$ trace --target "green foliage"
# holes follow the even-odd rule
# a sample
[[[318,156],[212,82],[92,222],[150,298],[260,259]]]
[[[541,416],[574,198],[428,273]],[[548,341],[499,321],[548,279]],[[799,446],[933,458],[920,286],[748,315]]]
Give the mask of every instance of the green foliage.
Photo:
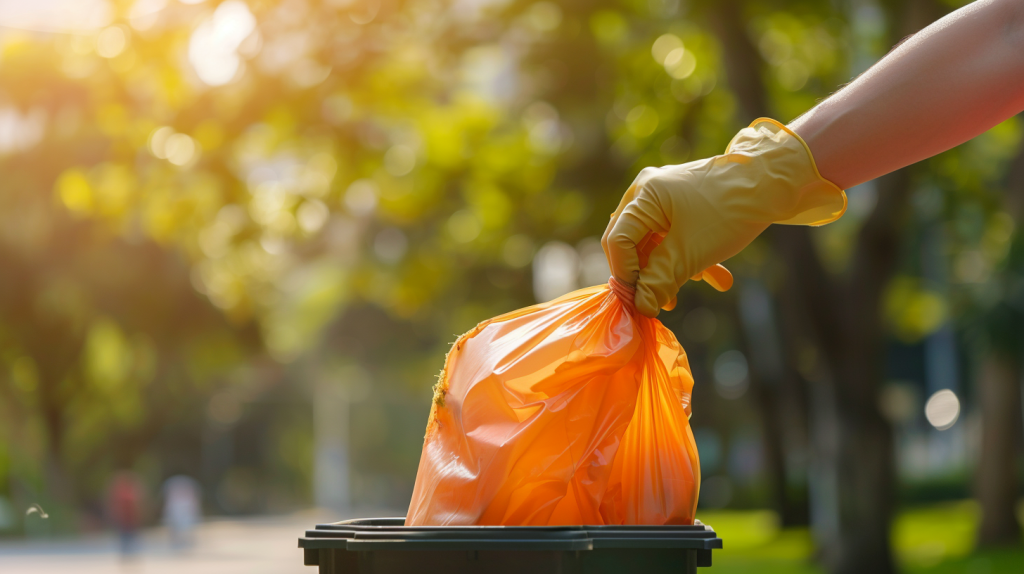
[[[190,42],[226,3],[169,4],[155,16],[131,17],[131,2],[117,2],[120,19],[104,30],[70,35],[5,31],[0,43],[0,112],[15,114],[26,138],[0,149],[0,493],[28,496],[50,489],[68,505],[101,499],[105,478],[114,467],[147,466],[157,476],[209,432],[273,391],[309,402],[309,373],[354,364],[373,391],[355,418],[385,434],[354,441],[354,460],[373,472],[409,482],[429,405],[431,380],[452,340],[481,320],[534,302],[529,266],[536,250],[551,239],[574,244],[599,236],[623,191],[641,167],[689,161],[721,152],[735,131],[751,121],[746,95],[726,73],[727,41],[746,43],[758,64],[751,83],[764,90],[767,113],[789,122],[887,50],[885,12],[848,13],[842,2],[737,2],[745,24],[736,37],[723,38],[720,1],[503,2],[403,1],[389,2],[249,1],[256,28],[229,51],[240,67],[221,81],[190,59]],[[884,310],[893,335],[918,342],[949,317],[984,340],[1015,341],[1021,245],[1001,194],[1007,165],[1021,144],[1021,122],[1013,119],[970,143],[929,161],[917,173],[908,242],[939,245],[952,264],[932,272],[920,251],[909,250]],[[291,412],[269,424],[275,481],[297,492],[309,488],[312,431]],[[845,272],[859,228],[872,206],[869,201],[814,237],[830,270]],[[734,260],[734,270],[777,286],[781,266],[763,243]],[[254,489],[262,475],[251,467],[231,470],[224,482]],[[724,320],[719,347],[736,338]]]
[[[892,537],[894,550],[905,572],[937,574],[983,571],[995,574],[1015,572],[1024,556],[1020,548],[991,551],[976,551],[973,547],[974,533],[978,524],[978,509],[972,502],[956,502],[907,509],[898,516]],[[813,547],[811,533],[805,529],[780,529],[771,512],[716,511],[702,513],[701,520],[712,526],[725,541],[725,550],[715,551],[713,567],[708,571],[724,573],[737,572],[822,572],[812,563]]]

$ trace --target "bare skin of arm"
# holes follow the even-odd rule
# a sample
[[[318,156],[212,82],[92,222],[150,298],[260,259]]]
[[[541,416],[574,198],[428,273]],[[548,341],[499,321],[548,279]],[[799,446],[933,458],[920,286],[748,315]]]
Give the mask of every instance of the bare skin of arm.
[[[810,147],[822,176],[845,189],[953,148],[1024,110],[1024,0],[979,0],[944,17],[912,36],[847,86],[789,125]]]

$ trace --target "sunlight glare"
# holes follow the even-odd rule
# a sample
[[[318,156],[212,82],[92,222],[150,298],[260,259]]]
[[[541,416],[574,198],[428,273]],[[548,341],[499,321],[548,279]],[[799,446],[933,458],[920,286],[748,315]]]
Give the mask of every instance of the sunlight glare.
[[[200,79],[205,83],[212,86],[224,85],[234,79],[242,63],[238,52],[239,48],[246,39],[256,28],[256,20],[246,4],[238,0],[228,0],[220,5],[211,16],[202,22],[194,31],[189,42],[189,60]]]
[[[20,0],[0,0],[0,27],[47,32],[91,31],[101,29],[112,21],[112,8],[109,0],[35,0],[31,3]]]

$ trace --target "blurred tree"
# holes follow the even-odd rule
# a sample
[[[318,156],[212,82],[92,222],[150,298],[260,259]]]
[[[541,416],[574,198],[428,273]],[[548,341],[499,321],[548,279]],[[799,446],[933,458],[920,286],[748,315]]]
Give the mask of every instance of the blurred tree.
[[[914,183],[913,168],[907,168],[879,179],[875,185],[877,201],[854,238],[847,271],[840,279],[828,273],[812,247],[807,229],[789,228],[775,231],[786,242],[783,253],[789,265],[791,285],[803,295],[811,332],[825,362],[824,375],[816,384],[825,388],[813,392],[818,398],[815,407],[820,466],[826,494],[814,502],[824,524],[817,524],[824,559],[832,572],[896,571],[889,542],[895,499],[895,476],[892,431],[879,409],[883,367],[881,359],[884,328],[882,320],[883,297],[899,261],[910,192]],[[936,20],[948,7],[927,1],[884,2],[891,44]]]
[[[390,504],[407,493],[427,411],[431,378],[452,338],[486,317],[535,302],[531,264],[538,249],[551,241],[565,255],[570,286],[595,277],[579,272],[625,187],[641,167],[683,162],[721,152],[736,130],[762,114],[789,121],[954,2],[887,0],[883,2],[610,0],[591,2],[318,1],[116,2],[116,19],[94,31],[63,35],[5,32],[0,41],[0,125],[14,126],[0,142],[0,418],[12,462],[0,469],[56,491],[73,474],[77,490],[99,491],[107,468],[132,463],[166,430],[204,408],[223,420],[239,418],[225,383],[269,371],[263,351],[298,378],[335,383],[363,406],[353,412],[353,460],[372,477],[358,480]],[[877,181],[875,204],[823,230],[774,228],[735,264],[741,290],[736,299],[766,445],[773,503],[788,525],[804,520],[802,487],[787,489],[794,446],[783,431],[794,425],[814,442],[812,516],[824,560],[832,572],[893,571],[888,534],[895,494],[891,430],[877,408],[884,338],[894,325],[883,321],[884,293],[901,264],[908,196],[934,184],[947,201],[943,224],[963,228],[957,206],[978,203],[980,183],[1000,174],[999,153],[984,142]],[[297,469],[309,464],[309,430],[288,419],[279,448],[281,465]],[[1007,468],[1001,466],[979,490],[985,509],[1005,508]],[[700,284],[686,286],[678,313],[663,316],[673,326],[699,298]],[[769,299],[767,321],[743,307],[757,288]],[[985,201],[980,229],[1002,230],[997,203]],[[1010,445],[985,441],[983,465],[1000,463]],[[258,482],[248,469],[221,469],[248,487]],[[210,443],[231,443],[231,432],[212,424]],[[1013,421],[987,417],[997,438]],[[991,307],[964,305],[967,322]],[[294,384],[287,391],[308,394],[315,385]],[[765,335],[780,343],[763,357]],[[728,332],[715,345],[735,344]]]
[[[977,384],[982,420],[980,453],[975,480],[975,495],[981,507],[981,523],[978,533],[978,544],[983,546],[1015,545],[1020,543],[1021,527],[1015,510],[1020,491],[1020,452],[1024,430],[1020,409],[1022,377],[1020,355],[1024,345],[1024,319],[1021,308],[1022,301],[1019,285],[1022,261],[1020,240],[1005,238],[1004,243],[1009,243],[1003,261],[995,261],[1003,269],[990,280],[1002,283],[1002,295],[989,310],[982,313],[983,328],[986,332]],[[1005,205],[1018,228],[1024,220],[1024,137],[1007,169]]]
[[[18,413],[39,413],[49,454],[47,489],[62,494],[64,478],[92,455],[67,440],[86,440],[96,449],[117,440],[119,465],[132,462],[190,395],[213,396],[209,382],[253,358],[256,330],[273,358],[287,364],[317,346],[323,330],[347,305],[380,307],[400,324],[417,323],[430,337],[422,356],[439,357],[448,337],[480,319],[530,302],[527,270],[538,236],[574,231],[591,207],[583,193],[549,186],[565,129],[550,104],[510,101],[521,82],[504,42],[529,43],[550,30],[551,13],[515,23],[525,37],[506,39],[491,7],[481,6],[467,11],[436,3],[343,4],[297,1],[246,4],[230,0],[209,5],[119,3],[117,20],[99,30],[73,34],[4,33],[2,53],[3,117],[15,117],[13,143],[3,142],[4,198],[4,275],[18,279],[3,284],[6,386]],[[15,436],[32,432],[32,415],[6,431]],[[215,315],[195,291],[224,312]],[[32,447],[20,457],[31,468]],[[396,367],[412,370],[405,357]]]
[[[48,493],[64,504],[96,496],[109,469],[131,467],[170,420],[180,417],[198,391],[259,346],[254,332],[228,325],[220,312],[196,294],[190,283],[187,265],[179,257],[148,242],[133,245],[117,239],[98,225],[74,220],[56,211],[48,198],[40,200],[35,182],[18,177],[15,189],[6,194],[7,232],[26,231],[35,235],[30,250],[16,242],[26,236],[9,234],[0,246],[0,267],[11,280],[0,283],[0,346],[7,375],[0,382],[12,407],[30,416],[8,431],[20,466],[34,459],[43,461]],[[45,232],[29,231],[13,219],[30,214],[35,225],[45,224]],[[37,417],[43,431],[39,437],[29,422]],[[36,439],[43,439],[46,448],[33,448]]]
[[[1015,355],[1010,357],[992,352],[986,358],[978,377],[979,396],[982,415],[981,449],[976,476],[976,497],[981,507],[981,522],[977,537],[979,546],[1016,545],[1020,543],[1021,530],[1015,510],[1019,496],[1018,457],[1021,433],[1021,411],[1020,369]]]
[[[883,294],[897,268],[902,226],[912,181],[907,169],[880,179],[877,184],[878,201],[854,239],[848,269],[841,278],[827,272],[812,244],[809,229],[779,227],[768,234],[788,266],[787,289],[800,294],[809,334],[824,361],[824,371],[812,390],[817,459],[816,531],[826,565],[834,572],[895,571],[889,539],[894,500],[893,442],[890,428],[879,409],[879,392],[883,377],[881,357],[884,328],[881,319]],[[759,76],[760,63],[753,45],[743,33],[739,6],[719,4],[718,20],[730,82],[750,116],[758,116],[773,108],[782,111],[786,106],[767,104],[767,91],[749,79]],[[891,43],[926,25],[942,15],[942,8],[932,2],[886,2]],[[855,22],[858,14],[849,14]]]
[[[791,493],[787,457],[791,460],[795,445],[786,440],[786,427],[802,427],[797,434],[806,435],[806,419],[802,416],[807,406],[799,387],[804,384],[794,366],[793,337],[783,337],[783,327],[773,316],[771,303],[742,305],[743,301],[756,297],[757,289],[741,285],[746,297],[741,295],[738,313],[745,328],[748,353],[753,359],[753,377],[773,492],[773,502],[784,525],[791,526],[807,524],[809,518],[806,499],[806,485]],[[766,77],[765,62],[745,25],[746,14],[740,1],[713,3],[710,13],[711,22],[723,47],[724,66],[729,86],[737,96],[740,113],[746,118],[773,116]],[[798,306],[782,304],[779,308],[788,313],[800,310]],[[789,303],[789,289],[781,287],[779,297]],[[764,37],[771,38],[772,32],[779,33],[778,29],[769,27]],[[770,233],[765,239],[774,246],[774,237]],[[787,317],[782,320],[795,325],[791,318]],[[786,415],[798,413],[796,417]]]

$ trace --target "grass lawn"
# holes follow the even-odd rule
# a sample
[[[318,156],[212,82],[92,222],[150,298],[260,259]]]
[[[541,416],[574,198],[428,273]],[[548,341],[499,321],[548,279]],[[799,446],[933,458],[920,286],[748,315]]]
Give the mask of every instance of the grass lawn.
[[[972,500],[907,509],[900,513],[894,525],[893,541],[898,560],[904,572],[915,574],[1024,574],[1024,543],[1015,549],[974,551],[974,535],[978,520],[978,510]],[[714,552],[714,566],[701,572],[724,574],[736,573],[781,574],[822,574],[822,570],[812,562],[813,542],[808,529],[779,529],[773,512],[767,511],[699,511],[698,518],[715,529],[723,539],[725,548]]]

